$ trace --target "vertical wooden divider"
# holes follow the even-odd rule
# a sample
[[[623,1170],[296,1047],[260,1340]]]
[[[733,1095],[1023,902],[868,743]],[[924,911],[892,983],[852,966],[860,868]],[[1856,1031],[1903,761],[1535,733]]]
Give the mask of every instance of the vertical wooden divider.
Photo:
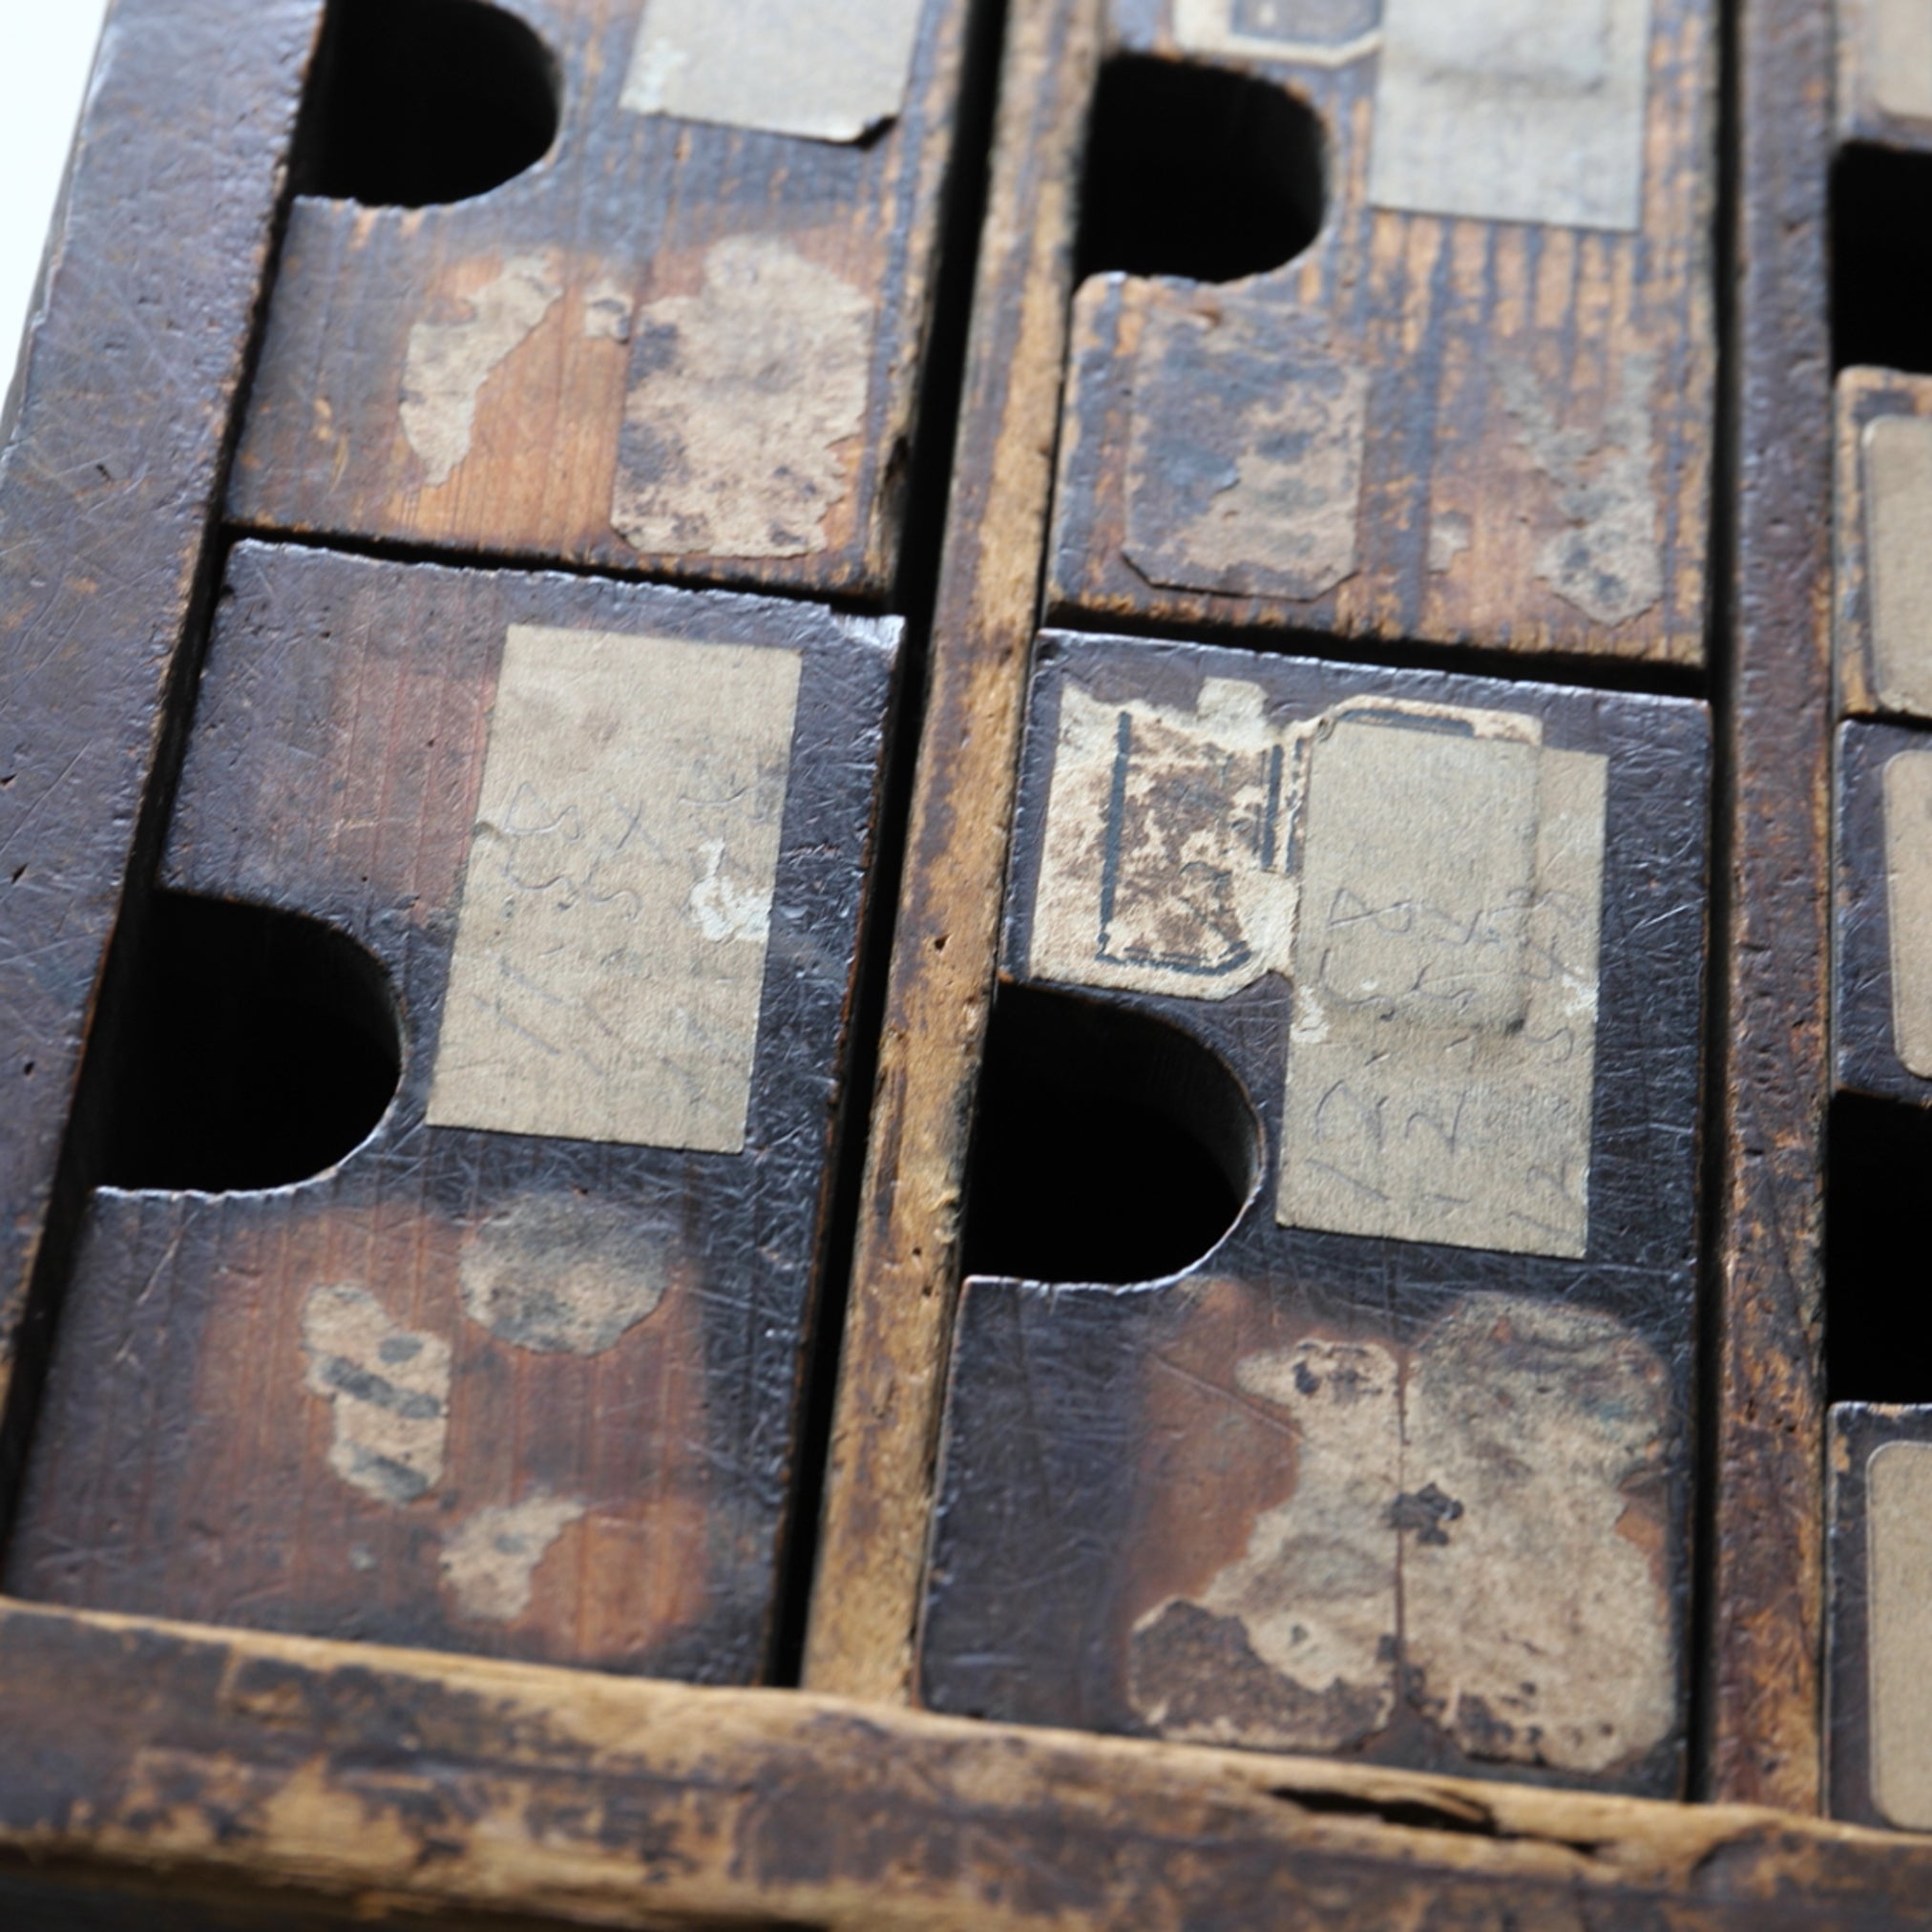
[[[1067,333],[1084,128],[1104,36],[1102,0],[1014,0],[1002,65],[993,175],[980,243],[968,362],[934,620],[926,709],[888,994],[804,1674],[808,1689],[884,1702],[907,1702],[950,1337],[956,1299],[964,1170],[991,996],[1030,645],[1038,612]]]
[[[1705,1751],[1707,1797],[1816,1812],[1819,1799],[1823,1494],[1822,1311],[1830,696],[1831,389],[1826,220],[1833,109],[1832,10],[1810,0],[1744,0],[1739,24],[1740,145],[1731,385],[1736,445],[1724,483],[1734,502],[1725,790],[1730,868],[1722,996],[1721,1180],[1714,1381],[1715,1502]]]

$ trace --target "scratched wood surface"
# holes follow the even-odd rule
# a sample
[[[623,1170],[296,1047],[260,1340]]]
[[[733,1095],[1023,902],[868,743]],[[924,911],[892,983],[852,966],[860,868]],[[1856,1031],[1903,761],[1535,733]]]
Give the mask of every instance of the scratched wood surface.
[[[36,1266],[75,1202],[72,1179],[56,1210],[55,1179],[128,871],[150,862],[158,821],[149,781],[169,767],[175,682],[211,587],[206,558],[243,367],[320,0],[215,0],[186,8],[165,0],[123,0],[111,18],[79,131],[66,198],[28,330],[0,456],[0,678],[5,697],[0,785],[0,1073],[7,1094],[0,1164],[0,1381],[9,1378]]]
[[[962,0],[924,4],[903,109],[869,139],[843,143],[634,111],[623,104],[641,13],[637,0],[535,0],[517,9],[550,50],[560,74],[561,128],[553,149],[527,173],[467,201],[410,208],[296,197],[230,496],[235,520],[255,530],[345,536],[884,600],[892,585],[937,262],[968,9]],[[755,68],[756,42],[732,56]]]
[[[1813,1812],[1819,1803],[1823,1563],[1823,1174],[1828,1042],[1831,382],[1827,220],[1831,155],[1833,20],[1810,0],[1762,0],[1741,15],[1738,45],[1738,189],[1732,222],[1736,272],[1732,393],[1737,430],[1723,487],[1732,506],[1728,646],[1721,676],[1720,876],[1729,882],[1720,941],[1713,1126],[1720,1151],[1712,1417],[1714,1446],[1705,1796]]]
[[[1434,176],[1507,129],[1528,144],[1470,191],[1462,205],[1503,219],[1435,213],[1428,180],[1390,180],[1376,160],[1417,116],[1413,100],[1382,100],[1379,74],[1398,46],[1396,6],[1234,8],[1206,0],[1118,0],[1111,16],[1119,48],[1168,61],[1206,59],[1288,90],[1319,116],[1325,151],[1325,219],[1312,245],[1285,265],[1217,285],[1163,275],[1094,274],[1076,300],[1051,556],[1048,619],[1329,633],[1695,666],[1705,658],[1716,364],[1710,242],[1715,204],[1715,9],[1704,0],[1661,0],[1648,10],[1648,45],[1627,55],[1639,97],[1595,170],[1614,175],[1622,148],[1634,200],[1627,210],[1590,208],[1587,193],[1548,193],[1534,211],[1502,206],[1525,182],[1563,175],[1588,93],[1552,119],[1544,148],[1522,132],[1564,62],[1562,10],[1544,10],[1534,47],[1515,28],[1473,60],[1498,70],[1494,96],[1463,101]],[[1576,59],[1599,60],[1611,14],[1599,7],[1572,27]],[[1441,37],[1412,6],[1399,34]]]
[[[159,880],[164,892],[271,906],[325,922],[373,956],[402,1018],[403,1085],[367,1142],[305,1185],[214,1193],[186,1185],[101,1188],[87,1210],[6,1570],[10,1592],[44,1601],[747,1682],[766,1670],[792,1478],[802,1352],[813,1304],[894,652],[894,624],[723,595],[379,563],[248,544],[234,553]],[[586,1127],[533,1133],[441,1099],[463,998],[451,985],[477,894],[494,907],[493,817],[536,828],[504,861],[537,949],[501,958],[513,993],[563,946],[585,907],[641,892],[595,790],[486,797],[508,706],[497,676],[512,624],[632,639],[760,646],[751,662],[802,666],[770,895],[761,912],[738,850],[670,859],[707,941],[687,970],[715,972],[759,919],[748,1104],[736,1150],[693,1135],[650,1147],[594,1119],[599,1091],[672,1082],[682,1061],[605,1065],[570,1093]],[[503,1018],[518,1035],[541,1027],[545,1086],[564,1085],[645,996],[620,983],[569,1008],[556,979]],[[724,1052],[715,1019],[699,1068]],[[734,782],[721,763],[687,785]],[[655,816],[644,837],[678,835]]]
[[[1669,1796],[1684,1775],[1708,722],[1694,704],[1048,633],[1039,647],[1010,875],[1003,990],[1059,984],[1079,1007],[1038,1022],[1037,1053],[1062,1064],[1080,1029],[1124,1010],[1157,1018],[1209,1050],[1235,1080],[1261,1142],[1226,1235],[1190,1265],[1130,1288],[972,1281],[954,1368],[921,1670],[928,1703],[956,1712],[1512,1774],[1564,1776]],[[1505,768],[1522,776],[1536,851],[1477,852],[1512,807],[1495,790],[1459,826],[1449,790]],[[1365,824],[1343,757],[1391,803]],[[1562,834],[1560,785],[1603,787]],[[1426,852],[1400,847],[1401,820],[1427,823]],[[1118,1076],[1151,1088],[1160,1066],[1151,1055]],[[1299,893],[1293,940],[1268,930]],[[1056,1211],[1074,1221],[1092,1208],[1070,1186]],[[1347,1029],[1374,1009],[1358,1051]]]

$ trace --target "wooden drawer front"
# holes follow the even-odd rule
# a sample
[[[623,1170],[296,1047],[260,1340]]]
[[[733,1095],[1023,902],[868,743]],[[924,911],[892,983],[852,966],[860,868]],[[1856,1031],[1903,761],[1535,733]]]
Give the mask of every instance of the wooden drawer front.
[[[165,1144],[124,1153],[86,1216],[7,1568],[9,1590],[42,1601],[739,1683],[767,1670],[780,1545],[791,1500],[801,1360],[813,1306],[897,625],[722,595],[376,562],[248,544],[234,554],[161,874],[158,911],[276,908],[362,955],[401,1026],[401,1086],[366,1141],[315,1177],[270,1188],[204,1176]],[[159,1106],[169,1068],[187,1085],[219,1074],[166,1059],[167,1007],[136,1022],[162,1039],[162,1078],[120,1104]]]

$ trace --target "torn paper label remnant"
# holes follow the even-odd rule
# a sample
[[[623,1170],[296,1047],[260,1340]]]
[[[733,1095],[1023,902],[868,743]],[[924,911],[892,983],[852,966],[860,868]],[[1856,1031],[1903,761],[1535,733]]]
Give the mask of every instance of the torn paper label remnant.
[[[442,1478],[451,1376],[451,1348],[442,1338],[401,1327],[371,1293],[354,1285],[337,1284],[314,1288],[303,1307],[303,1333],[308,1391],[331,1402],[333,1437],[327,1461],[337,1477],[377,1501],[394,1504],[411,1503],[434,1488]]]
[[[721,1152],[744,1146],[802,659],[797,650],[520,626],[508,632],[426,1116],[430,1124]]]
[[[1236,1368],[1242,1396],[1286,1413],[1296,1428],[1294,1494],[1257,1518],[1246,1552],[1213,1578],[1198,1599],[1170,1599],[1137,1620],[1130,1646],[1129,1694],[1138,1715],[1161,1736],[1184,1741],[1283,1750],[1333,1751],[1360,1743],[1387,1725],[1396,1704],[1397,1545],[1388,1507],[1398,1487],[1400,1367],[1387,1348],[1310,1337],[1289,1351],[1246,1358]]]
[[[1370,168],[1370,199],[1376,207],[1454,217],[1626,231],[1641,226],[1650,0],[1385,0]]]
[[[1882,782],[1885,831],[1887,899],[1895,1044],[1900,1060],[1916,1076],[1932,1080],[1932,751],[1908,751],[1893,756],[1885,766]]]
[[[562,295],[554,263],[544,257],[519,257],[507,262],[500,275],[469,298],[470,317],[452,323],[417,322],[409,334],[400,415],[405,437],[422,464],[429,487],[445,485],[470,453],[478,399],[484,383],[535,331]]]
[[[1306,601],[1323,597],[1354,574],[1369,394],[1369,372],[1333,353],[1297,320],[1227,306],[1215,317],[1156,305],[1149,313],[1135,360],[1124,555],[1149,583],[1177,589]]]
[[[1402,720],[1343,720],[1313,746],[1302,825],[1303,874],[1292,970],[1294,991],[1277,1217],[1285,1226],[1581,1258],[1586,1247],[1607,762],[1603,756],[1411,727]]]
[[[473,1621],[505,1625],[514,1623],[529,1610],[536,1572],[560,1535],[587,1513],[580,1501],[538,1495],[513,1505],[483,1507],[453,1530],[446,1540],[439,1565],[461,1616]]]
[[[740,235],[716,243],[704,257],[704,284],[699,295],[664,297],[642,307],[633,323],[629,390],[620,436],[611,519],[617,532],[640,554],[763,557],[809,556],[830,548],[828,519],[851,488],[848,455],[865,428],[874,308],[861,289],[774,238]]]
[[[648,0],[621,99],[629,110],[840,143],[856,141],[898,115],[903,106],[922,10],[920,0]]]
[[[1893,414],[1877,417],[1866,425],[1860,436],[1874,685],[1883,708],[1922,716],[1932,715],[1932,418]]]

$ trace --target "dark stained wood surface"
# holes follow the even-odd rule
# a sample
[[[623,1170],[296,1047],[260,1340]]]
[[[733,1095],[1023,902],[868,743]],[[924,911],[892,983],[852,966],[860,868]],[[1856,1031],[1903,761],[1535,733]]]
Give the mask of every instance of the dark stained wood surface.
[[[1826,236],[1833,85],[1831,17],[1809,0],[1754,0],[1738,18],[1738,134],[1731,387],[1735,440],[1720,485],[1732,508],[1728,635],[1719,667],[1720,960],[1714,1128],[1719,1155],[1712,1523],[1705,1796],[1811,1811],[1818,1806],[1822,1632],[1822,1238],[1828,938],[1831,413]]]
[[[0,1378],[9,1373],[48,1217],[108,945],[121,917],[124,881],[151,858],[162,803],[150,782],[168,766],[178,684],[210,580],[211,528],[281,196],[284,167],[321,9],[320,0],[120,0],[106,30],[39,298],[28,332],[0,471],[0,1078],[6,1097],[0,1156]]]
[[[1661,0],[1649,10],[1641,227],[1634,231],[1438,217],[1371,205],[1379,36],[1367,32],[1340,64],[1266,58],[1267,39],[1339,39],[1335,8],[1270,8],[1244,48],[1210,59],[1291,90],[1321,117],[1327,179],[1323,228],[1307,251],[1282,267],[1219,284],[1112,274],[1087,280],[1077,297],[1047,598],[1048,620],[1294,632],[1697,665],[1705,659],[1715,366],[1712,284],[1717,10],[1706,0]],[[1251,477],[1255,529],[1279,516],[1273,573],[1258,554],[1231,572],[1211,533],[1243,472]],[[1118,3],[1113,10],[1120,47],[1168,60],[1187,58],[1169,6]],[[1323,537],[1302,509],[1332,496],[1352,540]],[[1367,386],[1355,403],[1337,401],[1350,382]],[[1297,539],[1321,561],[1290,560]],[[1486,114],[1518,113],[1500,95]]]
[[[374,956],[404,1018],[404,1084],[368,1141],[313,1181],[259,1192],[98,1191],[89,1211],[65,1305],[6,1577],[12,1594],[58,1603],[740,1682],[767,1670],[781,1544],[791,1501],[802,1353],[813,1307],[894,660],[896,625],[809,606],[589,580],[388,564],[250,543],[234,552],[160,875],[169,892],[269,905],[326,922]],[[500,654],[510,624],[784,647],[804,662],[743,1151],[693,1152],[425,1124]]]
[[[231,513],[245,527],[596,566],[884,602],[892,580],[925,347],[929,337],[968,11],[965,0],[927,0],[903,113],[863,143],[830,142],[638,113],[620,105],[640,10],[610,0],[534,0],[520,8],[560,70],[563,124],[554,150],[529,171],[473,200],[415,209],[297,199],[235,475]],[[642,395],[648,407],[627,426],[628,402]]]

